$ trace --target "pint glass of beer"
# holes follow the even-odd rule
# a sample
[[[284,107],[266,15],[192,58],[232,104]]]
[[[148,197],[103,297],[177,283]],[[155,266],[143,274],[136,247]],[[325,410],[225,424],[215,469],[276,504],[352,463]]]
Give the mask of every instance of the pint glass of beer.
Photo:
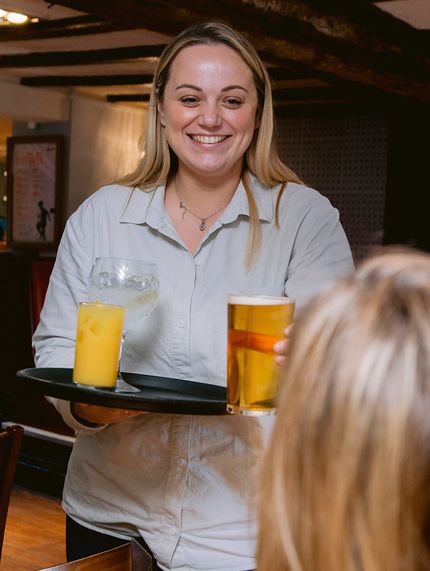
[[[284,330],[293,320],[295,304],[293,299],[285,297],[277,297],[258,295],[230,295],[228,299],[228,351],[227,384],[228,394],[227,411],[233,414],[252,415],[266,415],[276,413],[275,400],[277,393],[280,371],[274,360],[275,356],[273,346],[276,342],[284,338]]]

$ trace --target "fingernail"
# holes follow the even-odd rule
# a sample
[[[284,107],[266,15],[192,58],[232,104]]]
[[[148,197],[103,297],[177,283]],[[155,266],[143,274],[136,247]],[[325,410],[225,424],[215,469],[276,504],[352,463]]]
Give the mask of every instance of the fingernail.
[[[284,341],[277,341],[274,345],[273,347],[275,352],[282,350],[282,349],[284,345]]]

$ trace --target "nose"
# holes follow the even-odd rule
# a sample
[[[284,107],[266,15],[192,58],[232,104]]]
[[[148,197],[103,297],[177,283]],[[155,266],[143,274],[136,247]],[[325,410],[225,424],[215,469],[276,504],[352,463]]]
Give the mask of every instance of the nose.
[[[217,127],[221,125],[222,119],[219,113],[218,105],[214,102],[207,102],[202,106],[200,115],[199,116],[199,125],[207,127]]]

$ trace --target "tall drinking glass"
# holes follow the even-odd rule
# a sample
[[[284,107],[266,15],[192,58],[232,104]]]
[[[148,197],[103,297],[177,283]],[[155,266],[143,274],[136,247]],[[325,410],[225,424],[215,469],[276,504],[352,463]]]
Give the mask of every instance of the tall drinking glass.
[[[231,414],[254,415],[268,415],[276,413],[275,400],[277,394],[280,370],[275,362],[273,345],[278,341],[284,338],[284,330],[293,320],[295,304],[293,299],[285,297],[277,297],[258,295],[230,295],[228,301],[228,359],[227,382],[228,396],[227,409]]]
[[[140,320],[145,319],[155,306],[159,293],[159,283],[157,267],[155,263],[123,258],[100,257],[95,260],[89,279],[89,301],[98,301],[109,304],[123,306],[125,310],[124,326],[122,332],[117,381],[115,389],[118,392],[135,392],[139,390],[124,381],[121,376],[121,354],[125,336],[128,330]]]
[[[73,381],[80,385],[115,389],[116,383],[124,317],[124,307],[100,302],[80,302],[78,311],[75,357],[73,373]]]

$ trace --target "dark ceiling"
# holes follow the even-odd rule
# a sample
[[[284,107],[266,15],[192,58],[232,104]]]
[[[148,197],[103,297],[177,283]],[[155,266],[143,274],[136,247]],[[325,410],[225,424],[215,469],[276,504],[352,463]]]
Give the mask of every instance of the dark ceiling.
[[[50,18],[18,27],[0,27],[0,74],[28,86],[70,90],[86,90],[114,102],[143,103],[147,100],[149,87],[157,58],[169,38],[190,24],[212,18],[222,19],[246,35],[254,44],[268,67],[274,82],[274,97],[278,109],[289,109],[301,106],[356,104],[383,105],[408,101],[427,106],[430,102],[430,32],[428,28],[419,29],[381,9],[382,2],[367,0],[190,0],[186,3],[169,0],[64,0],[45,2],[41,0],[17,0],[14,5],[22,4],[33,8],[33,15],[42,10]]]

